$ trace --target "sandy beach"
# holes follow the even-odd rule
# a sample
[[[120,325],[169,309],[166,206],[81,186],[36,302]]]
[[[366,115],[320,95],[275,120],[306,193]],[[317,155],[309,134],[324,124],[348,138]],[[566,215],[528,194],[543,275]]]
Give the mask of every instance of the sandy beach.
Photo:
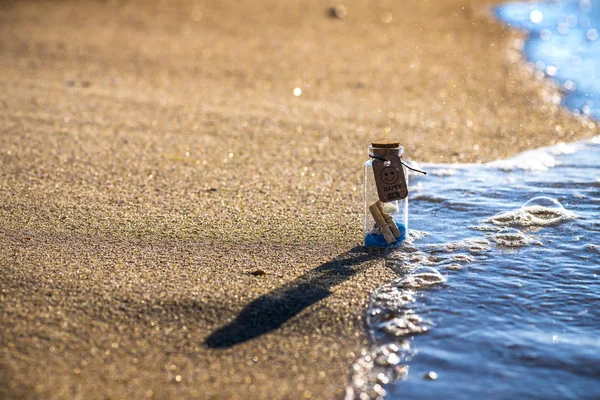
[[[521,35],[501,25],[488,13],[493,2],[460,0],[411,1],[354,0],[345,4],[344,18],[331,17],[327,9],[339,3],[310,0],[289,2],[270,0],[171,1],[7,1],[0,4],[0,398],[186,398],[261,399],[342,398],[351,364],[368,344],[362,320],[369,292],[394,277],[378,253],[362,247],[362,166],[370,140],[388,137],[400,139],[410,160],[434,162],[482,162],[510,156],[523,150],[597,135],[596,126],[557,106],[558,89],[526,67],[517,48]]]

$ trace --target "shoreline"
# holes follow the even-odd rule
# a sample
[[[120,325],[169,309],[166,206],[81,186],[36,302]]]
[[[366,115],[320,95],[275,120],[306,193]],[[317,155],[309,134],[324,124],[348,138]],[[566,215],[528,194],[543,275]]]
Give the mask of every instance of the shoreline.
[[[84,397],[341,398],[348,380],[348,370],[367,344],[362,318],[371,291],[396,277],[380,257],[361,249],[362,169],[369,141],[382,136],[399,135],[410,159],[434,162],[490,161],[542,146],[594,136],[598,129],[581,129],[582,120],[547,100],[557,90],[547,81],[534,80],[521,59],[506,55],[518,34],[481,13],[482,6],[455,0],[428,4],[413,1],[400,7],[386,1],[354,3],[343,20],[326,17],[327,3],[302,2],[287,6],[268,0],[239,4],[232,1],[200,3],[183,1],[172,7],[143,3],[101,4],[87,1],[50,5],[34,2],[9,3],[0,10],[0,88],[0,118],[6,132],[0,138],[2,200],[0,217],[5,223],[0,233],[1,296],[0,325],[0,397],[49,398]]]
[[[416,223],[425,233],[417,245],[410,242],[386,255],[386,263],[400,271],[396,279],[377,288],[370,296],[364,322],[372,344],[354,364],[345,399],[358,399],[364,392],[369,398],[384,397],[391,393],[393,399],[423,395],[432,399],[457,390],[456,397],[484,394],[520,392],[496,377],[515,366],[520,381],[524,375],[531,393],[516,396],[527,397],[544,390],[554,390],[535,386],[546,383],[541,370],[555,354],[538,349],[539,343],[524,345],[518,351],[540,351],[535,363],[516,364],[511,357],[497,357],[497,351],[508,343],[525,342],[540,324],[554,322],[547,314],[539,318],[524,311],[519,321],[533,328],[501,330],[516,319],[510,313],[503,318],[498,309],[507,310],[534,297],[531,290],[511,289],[511,278],[519,275],[525,287],[549,281],[538,277],[528,280],[532,262],[541,271],[549,271],[556,265],[570,264],[582,251],[592,257],[595,249],[590,243],[594,234],[583,221],[594,221],[595,175],[588,170],[598,167],[596,157],[600,143],[600,135],[587,140],[527,151],[509,159],[488,164],[430,164],[428,169],[435,178],[419,178],[418,203],[412,206],[422,212]],[[576,369],[582,363],[578,360],[561,366],[562,373],[570,376],[553,383],[571,389],[578,387],[583,394],[588,392],[575,382],[587,378]],[[566,252],[558,263],[548,252],[561,252]],[[570,243],[563,232],[579,232]],[[570,325],[565,324],[575,331],[585,322],[577,321]],[[573,261],[573,266],[583,268],[590,264],[587,260],[580,264]],[[505,301],[508,292],[521,301]],[[578,351],[576,345],[564,352]],[[543,253],[533,249],[539,246],[544,247]],[[436,213],[437,218],[430,218],[429,213]],[[439,380],[434,385],[426,380]],[[468,342],[467,350],[460,345]],[[582,327],[581,337],[587,335]],[[581,242],[589,244],[576,247]]]

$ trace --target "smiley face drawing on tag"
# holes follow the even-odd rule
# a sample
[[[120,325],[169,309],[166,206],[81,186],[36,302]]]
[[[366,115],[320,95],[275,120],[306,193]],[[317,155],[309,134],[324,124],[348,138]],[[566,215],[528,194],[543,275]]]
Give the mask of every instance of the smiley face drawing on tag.
[[[399,176],[398,170],[395,168],[390,166],[383,169],[380,174],[380,177],[383,182],[387,184],[394,184],[398,180]]]
[[[408,195],[408,191],[405,174],[400,156],[396,154],[390,154],[392,155],[387,155],[385,159],[374,159],[372,163],[375,180],[379,199],[383,202],[389,202],[406,198]]]

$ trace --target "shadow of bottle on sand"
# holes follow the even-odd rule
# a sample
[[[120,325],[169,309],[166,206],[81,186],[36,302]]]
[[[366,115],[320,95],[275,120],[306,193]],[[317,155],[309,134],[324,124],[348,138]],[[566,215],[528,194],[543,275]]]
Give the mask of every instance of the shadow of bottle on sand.
[[[329,296],[333,287],[340,284],[357,273],[371,266],[367,261],[382,257],[382,250],[361,246],[356,247],[313,269],[291,282],[277,289],[254,300],[243,309],[233,322],[218,329],[206,338],[204,344],[213,349],[228,348],[255,338],[272,331],[279,327],[306,308]]]

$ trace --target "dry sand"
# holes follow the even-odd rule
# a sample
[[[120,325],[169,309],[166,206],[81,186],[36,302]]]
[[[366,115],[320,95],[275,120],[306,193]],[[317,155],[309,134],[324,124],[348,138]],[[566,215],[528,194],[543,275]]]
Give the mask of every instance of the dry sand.
[[[5,1],[0,4],[0,398],[252,398],[341,398],[350,366],[367,341],[361,319],[369,291],[393,277],[378,255],[361,249],[362,165],[371,138],[399,137],[411,159],[439,162],[492,160],[534,147],[593,135],[593,128],[551,102],[556,91],[525,68],[513,46],[517,36],[488,16],[486,3],[463,0],[352,0],[343,20],[327,17],[328,1],[303,0],[123,1]]]

